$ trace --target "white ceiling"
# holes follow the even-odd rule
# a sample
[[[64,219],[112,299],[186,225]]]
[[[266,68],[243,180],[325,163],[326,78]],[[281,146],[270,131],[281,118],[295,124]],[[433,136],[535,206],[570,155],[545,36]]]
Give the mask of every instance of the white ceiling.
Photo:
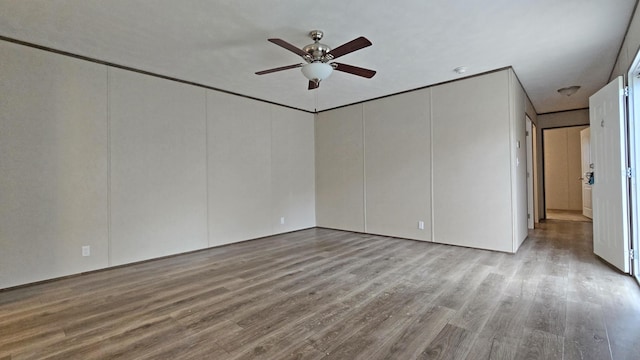
[[[311,111],[327,109],[459,78],[452,70],[459,66],[469,67],[466,76],[509,66],[513,67],[538,112],[542,113],[588,107],[588,97],[607,82],[637,0],[405,0],[401,1],[365,0],[279,0],[274,1],[256,0],[49,0],[0,0],[0,36],[35,44],[129,67],[197,83],[231,92]],[[257,76],[254,72],[274,67],[301,63],[301,58],[265,40],[272,37],[280,38],[300,47],[312,42],[306,35],[313,28],[325,31],[324,43],[334,48],[359,36],[366,36],[374,45],[340,58],[340,62],[377,70],[377,75],[371,80],[335,71],[317,90],[307,91],[307,81],[298,69]],[[568,97],[558,94],[556,89],[572,85],[583,86],[575,95]]]

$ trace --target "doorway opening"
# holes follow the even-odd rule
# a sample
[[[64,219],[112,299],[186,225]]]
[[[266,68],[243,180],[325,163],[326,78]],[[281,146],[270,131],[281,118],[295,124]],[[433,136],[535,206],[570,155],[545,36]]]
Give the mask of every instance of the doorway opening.
[[[547,129],[543,129],[544,149],[544,162],[545,206],[546,220],[558,220],[591,222],[591,194],[588,174],[591,161],[588,141],[589,127],[585,125]]]

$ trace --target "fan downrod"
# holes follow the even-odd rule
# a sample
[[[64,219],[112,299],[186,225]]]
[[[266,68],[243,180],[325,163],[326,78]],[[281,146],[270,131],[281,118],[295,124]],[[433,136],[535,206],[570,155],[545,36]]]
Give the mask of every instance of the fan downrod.
[[[320,41],[322,38],[324,34],[323,31],[319,30],[313,30],[309,32],[309,37],[316,42]]]

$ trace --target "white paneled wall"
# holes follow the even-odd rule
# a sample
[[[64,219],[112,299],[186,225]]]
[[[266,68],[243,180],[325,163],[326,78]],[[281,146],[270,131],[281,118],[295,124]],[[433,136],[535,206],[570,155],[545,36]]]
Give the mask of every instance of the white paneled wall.
[[[431,240],[431,141],[430,88],[366,103],[364,105],[365,172],[366,186],[366,209],[367,231],[373,233],[422,240]],[[423,222],[423,230],[418,227],[419,221]]]
[[[316,225],[315,214],[315,161],[314,138],[314,114],[303,114],[297,111],[281,107],[272,107],[271,112],[272,119],[271,124],[271,177],[272,208],[270,221],[274,233],[292,231],[297,229],[313,227]],[[280,222],[284,217],[284,225]],[[306,118],[301,122],[301,116]]]
[[[215,92],[207,92],[207,109],[209,140],[209,239],[210,245],[216,245],[265,236],[271,234],[271,158],[270,154],[271,138],[270,105],[231,95]]]
[[[211,246],[271,235],[271,158],[270,154],[271,144],[271,132],[270,109],[271,105],[227,94],[215,92],[207,92],[207,111],[209,138],[209,242]]]
[[[101,268],[108,266],[107,205],[107,170],[108,164],[107,141],[107,67],[71,58],[59,56],[14,44],[0,41],[0,288]],[[91,247],[91,257],[81,257],[81,248],[84,244]]]
[[[513,71],[509,71],[509,75],[510,89],[509,88],[510,124],[511,174],[512,196],[512,221],[514,225],[513,229],[514,243],[513,251],[517,250],[528,235],[528,220],[527,165],[527,161],[533,161],[533,159],[527,159],[526,114],[527,101],[525,92]]]
[[[363,131],[363,103],[318,114],[315,129],[316,163],[316,220],[318,226],[361,232],[365,232],[364,197],[364,154]]]
[[[523,147],[517,148],[524,125],[524,94],[511,69],[313,115],[253,100],[59,55],[0,41],[0,261],[0,288],[310,227],[319,226],[512,252],[522,241],[522,190],[520,185]],[[91,246],[91,255],[83,258],[80,247]]]
[[[511,69],[488,74],[321,113],[316,119],[316,201],[318,226],[380,234],[509,252],[515,252],[526,236],[526,170],[526,156],[524,152],[525,99],[524,93]],[[418,221],[424,221],[425,230],[418,229]]]
[[[0,42],[0,241],[0,288],[8,287],[238,241],[315,226],[314,115],[202,88],[97,64],[10,43]],[[81,247],[91,246],[91,256],[82,256]]]
[[[118,69],[110,68],[109,73],[109,85],[111,184],[111,266],[189,251],[207,247],[206,123],[205,108],[205,89]]]
[[[619,76],[626,76],[636,56],[640,49],[640,7],[636,7],[635,11],[633,15],[626,34],[617,59],[609,80],[610,81]]]
[[[313,115],[215,91],[207,91],[209,186],[209,246],[224,244],[315,226],[314,159],[314,145]],[[284,225],[279,222],[284,217]]]
[[[434,241],[463,246],[478,247],[509,252],[513,250],[512,238],[511,159],[510,147],[509,74],[507,70],[434,87],[432,91],[433,115],[433,171]]]

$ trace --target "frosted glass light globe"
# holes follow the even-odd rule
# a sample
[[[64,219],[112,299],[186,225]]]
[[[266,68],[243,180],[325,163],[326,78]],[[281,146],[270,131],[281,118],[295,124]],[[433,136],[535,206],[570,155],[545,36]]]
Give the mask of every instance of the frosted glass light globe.
[[[318,82],[323,80],[330,76],[333,70],[332,66],[326,63],[318,62],[312,62],[314,63],[309,63],[305,65],[301,69],[302,73],[309,80]]]

